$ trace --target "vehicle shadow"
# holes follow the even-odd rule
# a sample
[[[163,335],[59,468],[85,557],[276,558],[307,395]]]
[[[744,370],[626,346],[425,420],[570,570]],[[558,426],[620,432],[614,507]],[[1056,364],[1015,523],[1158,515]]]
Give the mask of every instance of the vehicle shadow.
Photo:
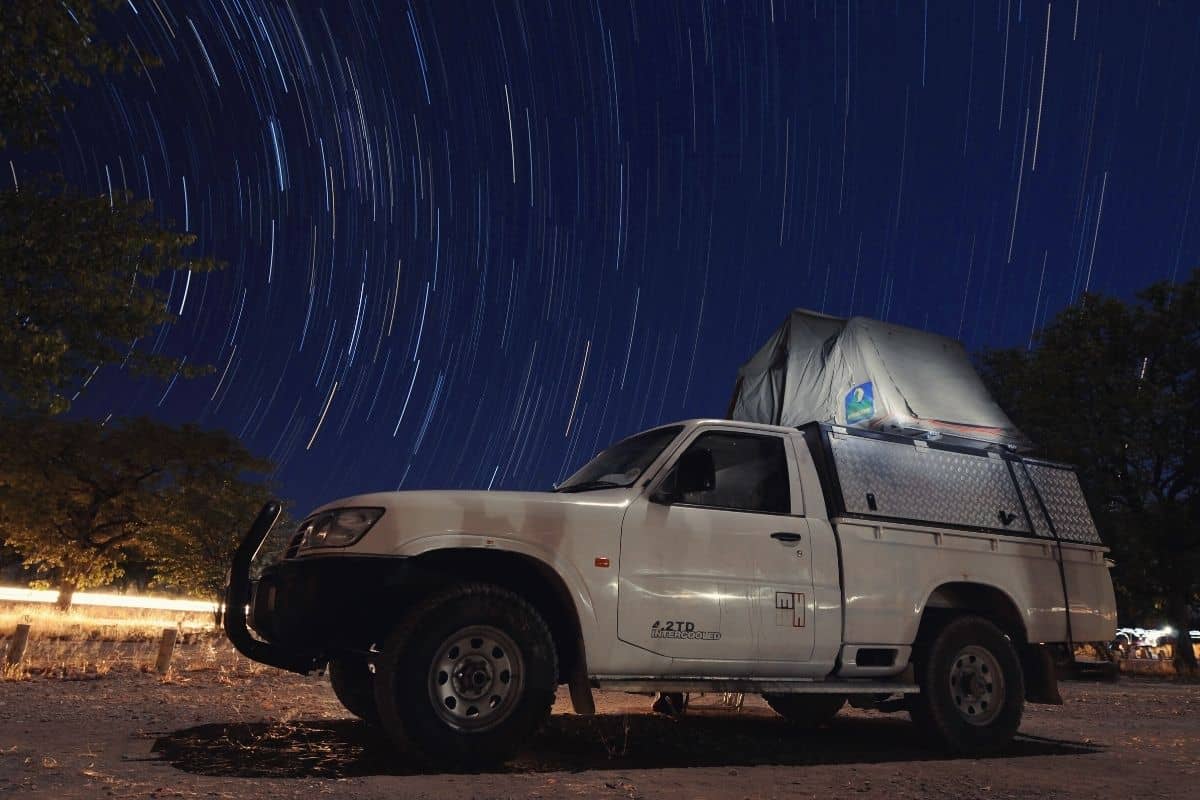
[[[532,772],[774,765],[789,766],[943,760],[948,756],[917,743],[907,719],[878,716],[837,718],[829,727],[805,732],[778,718],[763,715],[695,712],[677,720],[649,714],[580,716],[556,714],[517,758],[494,772]],[[175,731],[157,739],[153,751],[180,770],[210,776],[296,778],[341,778],[380,775],[413,775],[445,772],[415,752],[397,752],[380,730],[355,719],[254,723],[213,723]],[[1095,745],[1021,735],[998,758],[1098,753],[1103,749]]]

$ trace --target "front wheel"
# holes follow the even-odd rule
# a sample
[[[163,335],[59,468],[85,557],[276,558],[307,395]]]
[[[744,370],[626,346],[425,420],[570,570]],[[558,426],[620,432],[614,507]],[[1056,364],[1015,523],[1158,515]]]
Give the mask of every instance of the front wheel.
[[[926,734],[950,751],[958,754],[976,756],[996,752],[1010,741],[1018,729],[1023,711],[1024,684],[1018,656],[1012,642],[991,622],[977,616],[961,616],[946,624],[928,647],[920,650],[916,659],[916,672],[921,694],[908,696],[910,717]]]
[[[411,742],[437,762],[462,766],[478,766],[501,763],[515,753],[548,717],[556,689],[557,663],[553,641],[545,621],[529,603],[512,592],[487,584],[464,584],[432,596],[413,611],[390,634],[376,659],[375,700],[383,726],[398,747]]]

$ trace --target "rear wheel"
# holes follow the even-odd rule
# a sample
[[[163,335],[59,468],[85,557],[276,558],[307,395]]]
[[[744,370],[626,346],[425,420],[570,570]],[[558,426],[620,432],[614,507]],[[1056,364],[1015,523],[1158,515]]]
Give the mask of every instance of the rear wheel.
[[[976,616],[961,616],[947,623],[926,648],[919,648],[915,659],[917,679],[922,693],[908,697],[910,715],[916,725],[934,740],[952,752],[965,755],[984,755],[997,751],[1010,741],[1018,729],[1023,709],[1024,685],[1019,660],[1012,642],[992,622]]]
[[[379,718],[374,695],[373,677],[365,657],[352,655],[343,657],[330,662],[329,667],[330,682],[334,692],[341,704],[354,715],[370,723],[377,723]]]
[[[398,746],[411,742],[436,761],[465,766],[500,763],[512,755],[547,718],[555,695],[557,668],[554,644],[545,621],[527,601],[506,590],[486,584],[465,584],[437,594],[412,611],[389,636],[376,660],[375,698],[383,726]]]
[[[772,709],[792,723],[807,728],[814,728],[831,721],[845,703],[846,697],[838,694],[776,694],[764,693],[763,698]]]

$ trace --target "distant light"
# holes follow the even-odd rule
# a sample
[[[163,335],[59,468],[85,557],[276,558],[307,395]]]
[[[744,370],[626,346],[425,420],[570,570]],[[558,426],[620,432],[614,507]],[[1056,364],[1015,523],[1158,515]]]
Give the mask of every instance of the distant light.
[[[216,613],[217,604],[213,602],[178,598],[106,593],[78,592],[73,595],[72,604],[77,605],[117,607],[192,612]],[[60,593],[55,590],[36,590],[18,587],[0,587],[0,600],[15,602],[38,603],[56,603]]]

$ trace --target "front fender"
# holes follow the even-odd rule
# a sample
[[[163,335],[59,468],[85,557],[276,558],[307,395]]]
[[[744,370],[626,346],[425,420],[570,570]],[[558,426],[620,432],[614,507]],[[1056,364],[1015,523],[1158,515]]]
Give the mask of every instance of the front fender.
[[[597,641],[598,623],[595,603],[587,583],[573,563],[554,554],[549,550],[524,540],[497,535],[458,533],[437,533],[409,540],[396,550],[396,555],[414,557],[432,553],[439,550],[466,549],[515,553],[535,560],[553,572],[562,580],[573,603],[583,639],[585,644]]]

